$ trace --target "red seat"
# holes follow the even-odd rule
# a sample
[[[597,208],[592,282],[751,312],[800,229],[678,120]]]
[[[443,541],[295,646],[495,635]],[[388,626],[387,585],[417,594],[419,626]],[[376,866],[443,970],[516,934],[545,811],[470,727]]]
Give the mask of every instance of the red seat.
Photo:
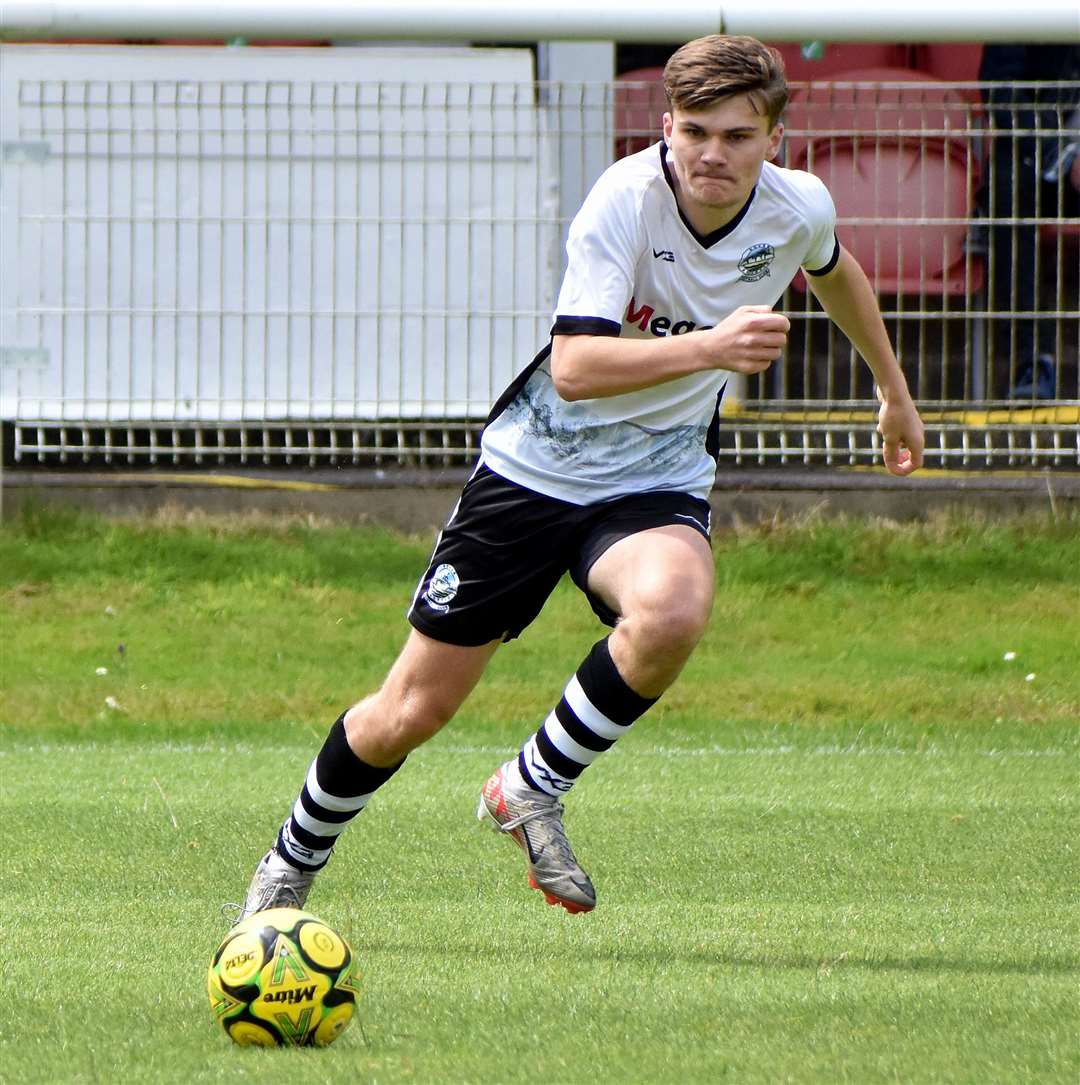
[[[846,43],[824,43],[821,56],[817,59],[809,59],[803,56],[802,47],[795,43],[773,43],[768,46],[780,55],[784,62],[788,82],[804,82],[835,79],[842,73],[869,68],[905,68],[909,61],[909,49],[906,45],[889,43]]]
[[[1065,219],[1057,223],[1043,224],[1040,228],[1040,234],[1044,240],[1052,242],[1059,238],[1064,239],[1066,243],[1074,244],[1080,240],[1080,219]]]
[[[786,165],[815,173],[826,183],[838,208],[838,236],[867,272],[878,291],[886,293],[950,295],[971,294],[982,285],[983,265],[963,251],[978,178],[978,163],[968,139],[972,104],[925,73],[888,68],[854,70],[832,80],[795,90],[787,114]]]
[[[620,158],[644,149],[662,137],[662,115],[667,109],[667,102],[662,83],[663,67],[653,67],[628,71],[617,77],[614,92],[615,157]]]
[[[913,68],[944,82],[978,82],[983,50],[982,43],[949,43],[928,43],[914,46]]]
[[[983,49],[982,43],[951,43],[928,43],[915,46],[913,50],[913,67],[943,82],[953,83],[978,81]],[[978,87],[969,87],[957,92],[974,104],[981,104],[981,96]]]

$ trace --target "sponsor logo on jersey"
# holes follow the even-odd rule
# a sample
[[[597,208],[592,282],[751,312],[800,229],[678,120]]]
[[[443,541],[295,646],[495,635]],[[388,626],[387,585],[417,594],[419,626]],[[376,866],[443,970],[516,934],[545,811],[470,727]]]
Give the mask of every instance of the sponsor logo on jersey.
[[[775,257],[775,251],[772,245],[767,243],[760,243],[751,246],[742,253],[737,265],[741,273],[738,281],[751,282],[756,282],[770,275],[769,268]]]
[[[449,603],[456,597],[460,587],[460,578],[455,568],[449,564],[441,564],[435,570],[426,589],[421,597],[433,609],[443,613],[449,612]]]
[[[653,253],[654,259],[662,260],[666,262],[675,263],[675,258],[673,250],[658,250],[654,248]]]
[[[656,314],[656,308],[643,302],[639,305],[635,298],[631,297],[624,319],[627,324],[636,325],[643,331],[647,331],[658,337],[683,334],[699,328],[704,329],[712,325],[699,325],[691,320],[675,320],[670,316]]]

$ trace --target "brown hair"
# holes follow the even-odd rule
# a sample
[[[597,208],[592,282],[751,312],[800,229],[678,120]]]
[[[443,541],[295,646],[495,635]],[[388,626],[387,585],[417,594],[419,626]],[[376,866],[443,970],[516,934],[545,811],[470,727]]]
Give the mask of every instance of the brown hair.
[[[671,57],[664,68],[663,83],[670,107],[691,111],[709,108],[720,100],[738,94],[748,94],[757,110],[768,118],[770,129],[776,125],[789,97],[783,63],[780,56],[755,38],[747,36],[710,35],[692,41],[679,48]]]

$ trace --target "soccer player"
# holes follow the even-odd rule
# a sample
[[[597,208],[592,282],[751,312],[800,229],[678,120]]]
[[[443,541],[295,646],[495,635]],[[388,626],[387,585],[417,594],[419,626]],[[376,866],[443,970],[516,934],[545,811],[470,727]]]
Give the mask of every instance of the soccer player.
[[[784,133],[780,118],[788,96],[781,61],[755,38],[710,36],[680,47],[665,67],[664,141],[615,163],[598,180],[572,224],[550,340],[495,404],[482,438],[479,460],[443,530],[407,613],[412,630],[382,685],[336,720],[272,849],[258,865],[240,916],[276,905],[303,906],[314,875],[327,863],[338,836],[413,750],[441,729],[458,711],[500,644],[517,636],[533,621],[566,571],[612,632],[593,646],[540,727],[483,785],[478,814],[523,848],[531,886],[572,913],[592,910],[597,895],[565,836],[562,801],[581,776],[672,685],[705,630],[714,593],[708,496],[714,480],[719,398],[729,373],[760,374],[783,354],[790,321],[772,308],[801,267],[824,308],[869,365],[878,387],[885,468],[906,476],[922,465],[923,429],[865,274],[835,238],[833,202],[820,179],[773,165]]]

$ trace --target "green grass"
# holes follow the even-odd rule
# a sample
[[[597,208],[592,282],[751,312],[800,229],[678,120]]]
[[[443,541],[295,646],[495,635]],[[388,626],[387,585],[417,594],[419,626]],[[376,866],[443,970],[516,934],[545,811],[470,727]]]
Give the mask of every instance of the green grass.
[[[366,972],[360,1020],[328,1051],[235,1050],[212,1023],[203,988],[205,962],[225,930],[217,906],[240,895],[334,715],[378,680],[405,635],[402,613],[432,541],[302,522],[169,517],[135,523],[38,512],[0,530],[1,811],[5,827],[0,884],[0,1079],[5,1082],[227,1082],[308,1077],[323,1082],[872,1082],[1069,1083],[1080,1075],[1080,870],[1076,842],[1080,833],[1080,522],[943,520],[907,527],[814,520],[717,539],[718,595],[713,628],[680,682],[568,799],[569,832],[601,895],[596,913],[571,918],[527,890],[517,850],[473,824],[477,787],[540,719],[600,629],[572,588],[561,588],[538,624],[496,656],[488,677],[451,727],[418,752],[346,835],[310,906],[350,938]]]

